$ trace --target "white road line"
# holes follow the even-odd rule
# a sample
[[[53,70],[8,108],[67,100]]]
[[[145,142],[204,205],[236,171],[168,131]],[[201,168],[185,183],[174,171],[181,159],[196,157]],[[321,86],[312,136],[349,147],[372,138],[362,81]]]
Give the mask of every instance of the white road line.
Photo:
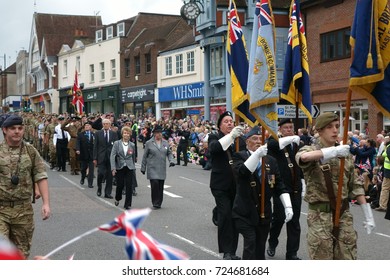
[[[189,181],[202,185],[207,186],[209,186],[209,184],[206,184],[192,179],[181,176],[179,176],[179,178]]]
[[[183,198],[183,197],[172,193],[164,190],[163,193],[167,195],[174,198]],[[165,185],[164,187],[165,189],[165,187],[168,188],[172,186]],[[149,185],[146,186],[149,188],[151,188],[151,186]]]
[[[71,180],[67,178],[63,175],[59,175],[60,177],[67,181],[71,184],[80,189],[81,190],[85,190],[85,189],[84,187],[80,187],[79,185],[75,183]]]
[[[379,233],[375,233],[375,234],[385,237],[390,238],[390,236],[385,234]]]
[[[204,252],[220,259],[221,258],[219,254],[207,248],[195,243],[194,242],[183,237],[177,234],[173,233],[167,233],[170,235],[185,242],[198,249],[199,249]]]

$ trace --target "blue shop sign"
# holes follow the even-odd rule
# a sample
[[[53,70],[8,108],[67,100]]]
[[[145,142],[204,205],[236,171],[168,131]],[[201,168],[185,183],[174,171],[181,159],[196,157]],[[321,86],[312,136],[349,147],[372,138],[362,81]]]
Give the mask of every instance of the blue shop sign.
[[[201,98],[205,97],[204,96],[204,83],[194,83],[192,84],[180,85],[171,87],[159,88],[159,102],[175,101],[182,100]]]

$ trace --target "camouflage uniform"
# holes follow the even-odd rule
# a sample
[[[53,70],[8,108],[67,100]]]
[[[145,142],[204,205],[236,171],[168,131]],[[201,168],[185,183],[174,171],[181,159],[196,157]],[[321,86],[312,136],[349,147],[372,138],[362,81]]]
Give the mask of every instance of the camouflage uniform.
[[[78,175],[78,171],[80,170],[80,166],[78,160],[77,161],[76,149],[77,135],[79,131],[79,129],[73,124],[68,124],[72,121],[71,120],[67,120],[62,124],[61,129],[62,129],[70,134],[71,138],[68,143],[67,147],[69,151],[69,158],[71,170],[71,174],[74,175]]]
[[[357,258],[357,234],[353,227],[353,218],[348,208],[344,212],[340,218],[339,229],[339,236],[336,240],[332,233],[333,227],[333,219],[323,173],[320,167],[321,165],[320,161],[301,162],[300,158],[303,153],[320,149],[325,147],[319,140],[317,146],[305,146],[300,149],[296,155],[296,161],[302,169],[306,183],[306,192],[303,200],[309,203],[309,207],[307,219],[308,227],[307,240],[309,256],[312,259],[346,259],[353,260]],[[342,197],[344,203],[348,203],[348,198],[353,199],[357,196],[364,195],[363,183],[355,174],[353,161],[350,155],[345,161]],[[340,172],[340,160],[334,157],[327,162],[331,169],[333,188],[335,195],[337,194],[339,174]]]
[[[45,132],[46,134],[49,147],[49,161],[51,165],[50,169],[51,168],[52,169],[56,166],[57,158],[56,153],[56,149],[53,142],[53,138],[55,133],[55,128],[56,124],[53,123],[53,119],[52,122],[45,127]]]
[[[28,144],[23,145],[19,167],[19,184],[14,186],[11,182],[11,178],[17,168],[20,148],[10,148],[4,140],[0,145],[0,152],[2,156],[0,159],[0,234],[9,238],[24,254],[27,258],[29,256],[34,229],[33,210],[31,200],[33,192],[33,183],[48,178],[44,164],[36,149],[32,145]]]

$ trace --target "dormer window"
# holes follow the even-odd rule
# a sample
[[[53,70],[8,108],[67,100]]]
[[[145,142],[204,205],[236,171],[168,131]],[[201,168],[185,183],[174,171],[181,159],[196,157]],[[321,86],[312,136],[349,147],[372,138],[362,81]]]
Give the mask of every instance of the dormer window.
[[[106,28],[106,39],[114,38],[113,37],[113,26],[110,26]]]
[[[121,24],[120,22],[117,26],[117,34],[118,38],[120,36],[125,36],[125,24],[123,21]]]
[[[95,34],[96,35],[95,42],[97,43],[102,41],[103,39],[103,30],[97,30]]]

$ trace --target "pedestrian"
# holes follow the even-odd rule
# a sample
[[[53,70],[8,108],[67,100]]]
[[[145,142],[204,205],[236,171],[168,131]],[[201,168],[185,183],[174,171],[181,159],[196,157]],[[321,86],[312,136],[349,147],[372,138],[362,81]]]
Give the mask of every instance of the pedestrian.
[[[122,192],[125,187],[125,197],[124,208],[127,210],[131,208],[132,204],[132,191],[133,181],[135,177],[135,160],[136,156],[135,149],[135,145],[130,141],[131,133],[131,127],[127,126],[123,126],[121,130],[122,138],[114,142],[111,152],[110,161],[112,176],[116,176],[116,184],[115,205],[118,206],[119,202],[122,198]]]
[[[69,151],[69,160],[71,171],[71,175],[79,175],[78,171],[80,171],[80,164],[78,160],[77,161],[76,149],[76,145],[78,133],[80,132],[81,124],[81,118],[77,116],[72,116],[74,117],[69,118],[62,123],[61,128],[69,133],[70,137],[67,147]]]
[[[114,142],[118,140],[118,134],[110,129],[111,127],[111,121],[108,119],[103,119],[102,121],[103,129],[96,132],[95,134],[95,138],[93,154],[93,160],[95,167],[97,166],[98,170],[98,174],[97,183],[98,187],[97,194],[100,197],[102,193],[102,185],[104,179],[105,183],[104,196],[106,198],[111,199],[114,197],[111,195],[112,191],[113,179],[111,166],[110,162],[110,158],[112,147]]]
[[[232,210],[234,199],[236,195],[236,189],[235,180],[232,167],[232,156],[235,150],[234,145],[235,139],[242,135],[244,128],[241,126],[234,127],[233,116],[231,112],[227,111],[220,115],[217,124],[219,129],[218,133],[210,133],[208,140],[209,153],[212,160],[210,182],[211,191],[216,203],[216,209],[217,217],[213,216],[213,220],[216,221],[218,228],[218,247],[219,253],[223,253],[223,260],[238,260],[241,258],[236,256],[236,252],[238,243],[238,232],[234,224],[232,217]]]
[[[294,125],[292,119],[287,118],[279,120],[279,128],[278,133],[279,139],[275,139],[271,136],[268,140],[268,151],[269,155],[275,158],[277,162],[283,182],[287,189],[290,196],[294,214],[293,218],[287,223],[285,223],[285,209],[277,193],[273,199],[273,209],[270,232],[268,243],[267,254],[271,257],[275,256],[275,252],[279,242],[279,237],[284,224],[286,224],[287,237],[285,258],[288,260],[300,260],[297,254],[299,249],[301,229],[300,222],[300,216],[302,200],[302,185],[303,175],[301,170],[295,160],[295,156],[300,146],[300,137],[294,134]]]
[[[26,258],[29,257],[34,229],[34,212],[31,201],[35,202],[35,185],[36,183],[42,202],[41,213],[43,220],[49,219],[50,215],[49,193],[47,175],[44,163],[37,150],[31,145],[23,141],[24,127],[22,117],[15,115],[11,115],[2,123],[2,128],[4,139],[0,144],[0,152],[2,156],[0,158],[0,234],[10,239],[23,254]]]
[[[68,143],[71,137],[70,136],[68,132],[62,129],[62,125],[64,122],[64,116],[59,116],[57,120],[57,125],[55,128],[55,133],[53,139],[53,143],[56,149],[57,163],[57,171],[61,171],[66,172],[66,164],[68,156]]]
[[[180,158],[181,154],[183,155],[183,159],[184,163],[183,166],[187,166],[188,162],[188,155],[187,155],[189,139],[190,135],[190,131],[188,127],[188,123],[187,122],[183,122],[183,123],[179,130],[178,131],[179,142],[178,144],[176,153],[177,165],[180,165]]]
[[[266,243],[270,228],[272,209],[272,205],[271,200],[272,196],[279,196],[285,210],[286,223],[293,217],[293,211],[288,190],[283,183],[276,160],[270,156],[267,156],[267,145],[261,146],[262,142],[262,136],[259,126],[256,126],[245,135],[246,143],[246,150],[233,154],[233,166],[237,176],[237,191],[233,206],[232,214],[237,230],[242,234],[244,241],[242,260],[265,260]],[[262,190],[262,177],[265,177],[264,194],[264,203],[261,196]],[[262,175],[262,167],[263,161],[265,166],[265,173]],[[264,210],[262,213],[262,205]]]
[[[384,170],[382,186],[380,194],[379,207],[375,208],[376,211],[381,211],[386,212],[387,210],[389,200],[390,190],[390,158],[389,160],[390,152],[390,143],[387,142],[383,154],[382,152],[382,156],[384,160],[384,166],[383,164]]]
[[[169,167],[175,166],[173,156],[168,142],[162,136],[162,127],[158,125],[155,125],[152,138],[148,140],[145,144],[144,154],[141,165],[141,173],[144,174],[147,172],[147,179],[150,180],[151,190],[151,198],[154,209],[160,209],[163,201],[164,184],[166,177],[166,160],[168,159],[169,163]]]
[[[337,145],[337,137],[339,130],[340,124],[338,115],[332,112],[328,112],[320,114],[316,121],[316,128],[319,135],[317,144],[315,145],[302,147],[298,152],[295,159],[303,171],[307,187],[304,199],[308,204],[308,211],[307,220],[308,226],[307,241],[309,256],[312,259],[342,259],[353,260],[357,258],[357,234],[353,226],[353,217],[349,209],[348,196],[352,199],[356,199],[363,211],[365,219],[364,224],[368,234],[375,228],[375,224],[370,205],[366,202],[363,184],[355,172],[354,165],[349,145]],[[342,200],[340,212],[338,229],[334,227],[334,218],[336,210],[336,197],[339,189],[338,185],[340,170],[340,158],[345,158],[345,164],[343,172]]]
[[[81,175],[80,184],[84,186],[85,179],[87,176],[88,186],[89,188],[93,188],[94,174],[93,152],[95,135],[92,131],[92,127],[90,122],[86,122],[84,125],[84,130],[78,133],[76,143],[76,153],[80,162],[81,171]],[[88,178],[87,175],[87,169],[88,171]]]

